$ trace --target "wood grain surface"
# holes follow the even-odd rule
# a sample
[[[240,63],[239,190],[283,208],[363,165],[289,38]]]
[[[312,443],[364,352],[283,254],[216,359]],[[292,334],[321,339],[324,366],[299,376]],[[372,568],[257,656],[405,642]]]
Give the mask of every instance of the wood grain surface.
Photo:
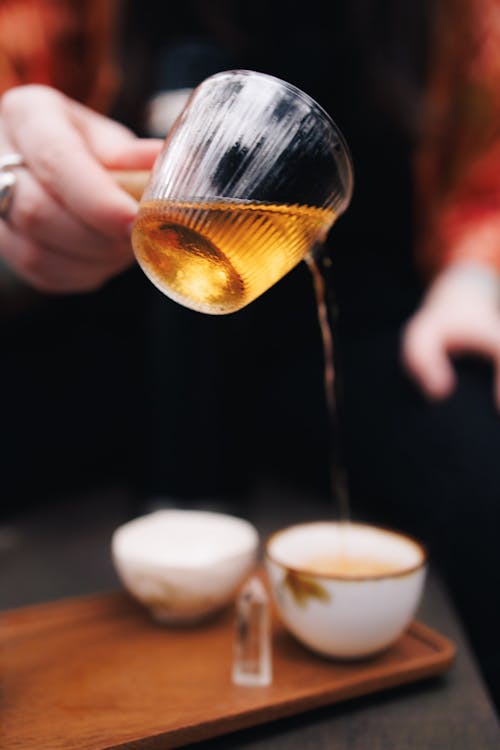
[[[230,679],[235,616],[231,608],[203,625],[187,628],[165,628],[152,622],[146,612],[123,592],[112,592],[22,608],[0,613],[0,747],[9,750],[101,750],[115,748],[166,750],[186,744],[409,682],[444,672],[455,658],[453,644],[433,630],[416,621],[390,650],[375,658],[354,663],[335,662],[313,655],[289,636],[275,620],[273,624],[273,655],[274,681],[270,687],[248,688],[234,686]]]

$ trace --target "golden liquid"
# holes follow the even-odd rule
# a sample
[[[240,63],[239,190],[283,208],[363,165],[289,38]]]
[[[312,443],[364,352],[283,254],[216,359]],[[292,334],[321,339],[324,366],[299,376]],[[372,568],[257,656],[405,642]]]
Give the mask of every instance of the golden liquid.
[[[301,568],[311,573],[322,574],[349,578],[368,577],[366,578],[394,574],[398,569],[393,563],[369,556],[354,556],[346,555],[328,556],[324,555],[313,558],[302,564]]]
[[[324,381],[326,402],[335,444],[330,457],[330,478],[332,494],[339,520],[347,524],[350,519],[350,502],[346,470],[339,454],[340,440],[340,428],[338,420],[338,409],[335,379],[339,375],[335,371],[335,355],[332,324],[329,318],[328,311],[325,279],[319,265],[311,255],[306,258],[308,267],[311,273],[315,293],[318,319],[322,339],[324,360]],[[343,539],[345,529],[341,526],[341,544]]]
[[[132,235],[132,242],[138,262],[154,284],[168,296],[186,306],[201,312],[216,314],[230,313],[242,308],[263,293],[301,261],[316,243],[323,241],[335,218],[333,211],[301,205],[279,205],[244,202],[218,202],[196,203],[161,201],[149,201],[141,205]]]

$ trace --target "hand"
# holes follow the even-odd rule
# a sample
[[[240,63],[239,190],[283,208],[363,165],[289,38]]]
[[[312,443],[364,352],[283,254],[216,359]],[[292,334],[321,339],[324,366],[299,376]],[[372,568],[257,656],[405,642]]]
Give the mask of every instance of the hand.
[[[6,220],[0,220],[0,256],[24,280],[40,290],[51,292],[80,292],[97,288],[132,262],[133,256],[130,241],[130,227],[137,210],[137,202],[118,187],[105,168],[120,169],[150,169],[162,145],[161,141],[154,139],[138,139],[125,127],[69,99],[55,90],[44,86],[31,85],[13,88],[4,95],[0,103],[0,155],[16,152],[22,155],[26,167],[16,168],[17,183]]]
[[[452,266],[445,270],[435,279],[418,311],[410,320],[403,333],[402,354],[405,366],[429,398],[440,399],[451,394],[455,387],[455,375],[449,356],[455,354],[475,353],[491,360],[495,368],[495,401],[500,410],[500,315],[499,296],[500,282],[495,272],[473,263]]]

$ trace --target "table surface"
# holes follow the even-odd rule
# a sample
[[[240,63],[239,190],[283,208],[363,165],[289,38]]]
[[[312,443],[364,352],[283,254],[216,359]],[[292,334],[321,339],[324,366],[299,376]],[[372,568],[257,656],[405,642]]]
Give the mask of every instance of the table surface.
[[[500,731],[498,720],[457,617],[443,585],[432,566],[422,605],[417,617],[452,640],[457,645],[457,658],[451,670],[444,676],[318,710],[190,746],[191,750],[226,750],[239,748],[247,750],[368,750],[435,750],[496,750],[500,745]],[[0,526],[0,609],[109,589],[119,585],[109,556],[109,542],[112,531],[136,510],[133,499],[127,491],[115,488],[68,497],[43,509],[30,511],[8,525]],[[263,537],[283,525],[317,517],[325,517],[325,505],[290,489],[264,486],[255,493],[246,516],[257,526]]]

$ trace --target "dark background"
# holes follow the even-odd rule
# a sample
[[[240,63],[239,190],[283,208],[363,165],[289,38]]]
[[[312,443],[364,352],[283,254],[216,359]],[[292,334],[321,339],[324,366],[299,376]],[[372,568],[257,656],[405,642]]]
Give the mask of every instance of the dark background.
[[[428,404],[407,378],[399,362],[400,330],[420,301],[421,285],[413,256],[411,157],[419,135],[419,106],[426,69],[429,13],[426,3],[347,1],[335,3],[274,3],[184,2],[177,7],[153,2],[131,3],[122,30],[125,89],[114,114],[143,134],[143,103],[155,91],[192,85],[217,70],[233,67],[252,68],[277,75],[308,91],[333,117],[350,143],[357,179],[352,206],[333,229],[326,250],[332,261],[329,283],[340,309],[335,341],[345,389],[341,415],[342,440],[350,479],[353,515],[402,528],[423,538],[444,572],[490,680],[498,676],[498,664],[490,653],[496,638],[498,548],[496,537],[500,512],[499,419],[493,407],[490,369],[481,362],[459,362],[459,391],[443,405]],[[2,516],[9,519],[31,506],[49,504],[75,488],[118,483],[134,488],[136,500],[130,514],[141,512],[153,496],[189,502],[202,498],[222,500],[241,513],[249,489],[264,476],[329,497],[330,434],[323,392],[322,352],[311,281],[304,263],[252,305],[235,315],[212,318],[183,309],[162,296],[135,267],[97,292],[80,296],[45,297],[20,287],[3,299],[0,315],[2,406]]]

